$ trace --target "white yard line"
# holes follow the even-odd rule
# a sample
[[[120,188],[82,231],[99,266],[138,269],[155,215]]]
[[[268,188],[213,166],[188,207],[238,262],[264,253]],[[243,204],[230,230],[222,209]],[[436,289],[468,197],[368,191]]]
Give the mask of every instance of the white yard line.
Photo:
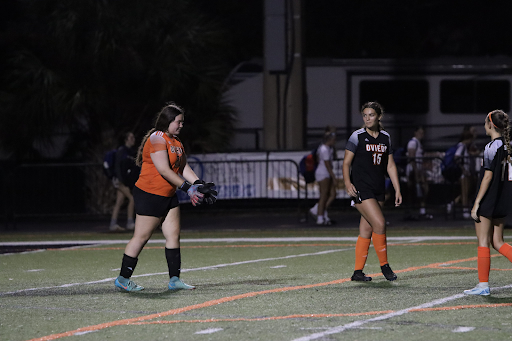
[[[257,259],[230,263],[224,263],[210,266],[188,269],[182,269],[181,272],[199,271],[206,270],[214,270],[220,268],[239,265],[270,261],[312,256],[323,255],[338,252],[353,250],[355,248],[345,248],[343,249],[327,250],[314,253],[309,253],[285,256],[281,257]],[[0,296],[8,295],[31,291],[52,289],[59,288],[63,288],[81,285],[88,285],[114,281],[116,277],[94,281],[78,283],[72,283],[56,286],[42,287],[22,289],[9,292],[0,292]],[[161,272],[157,273],[151,273],[132,276],[132,278],[153,276],[158,275],[165,275],[169,272]]]
[[[353,242],[357,241],[357,237],[269,237],[265,238],[184,238],[179,241],[182,243],[209,243],[222,242],[226,243],[247,242],[308,242],[323,241],[327,242],[331,241],[348,241]],[[119,239],[117,240],[85,240],[63,241],[36,241],[0,242],[0,246],[16,246],[61,245],[80,245],[84,246],[99,245],[126,244],[130,239]],[[449,241],[454,240],[476,240],[476,236],[407,236],[403,237],[387,237],[387,241],[397,241],[420,242],[432,240],[438,241],[443,240]],[[165,239],[149,239],[148,244],[161,244],[165,243]],[[512,239],[512,236],[507,237]]]
[[[205,243],[224,242],[228,243],[243,242],[303,242],[326,241],[349,241],[353,242],[357,241],[357,237],[280,237],[276,238],[211,238],[181,239],[181,243]],[[351,248],[328,250],[312,253],[285,256],[281,257],[259,259],[230,263],[224,263],[210,266],[188,269],[182,269],[182,272],[208,270],[212,270],[224,267],[279,260],[320,255],[351,250],[353,250],[352,246]],[[41,241],[33,242],[1,242],[0,246],[4,245],[9,246],[32,245],[84,245],[76,247],[83,247],[99,245],[123,244],[127,242],[126,240],[94,240],[86,241],[82,240],[80,241],[49,241],[45,242]],[[413,242],[422,242],[430,240],[476,240],[476,237],[464,236],[425,236],[421,237],[415,236],[407,237],[391,237],[387,238],[388,241]],[[114,281],[115,277],[95,281],[76,283],[72,283],[56,286],[30,288],[7,292],[0,292],[0,296],[32,291],[69,287],[81,285],[88,285]],[[140,277],[144,277],[167,274],[167,272],[136,275],[132,278]],[[161,243],[165,243],[165,239],[155,239],[148,242],[154,244]]]
[[[446,303],[450,301],[458,299],[467,295],[461,293],[429,302],[416,306],[404,309],[394,312],[383,315],[373,318],[365,320],[360,320],[347,324],[331,328],[323,332],[314,333],[310,335],[295,339],[292,341],[308,341],[323,338],[328,335],[337,334],[349,329],[356,328],[368,323],[373,322],[385,320],[406,314],[412,310],[428,308]],[[494,291],[503,289],[512,288],[512,284],[500,287],[491,288],[491,291]]]

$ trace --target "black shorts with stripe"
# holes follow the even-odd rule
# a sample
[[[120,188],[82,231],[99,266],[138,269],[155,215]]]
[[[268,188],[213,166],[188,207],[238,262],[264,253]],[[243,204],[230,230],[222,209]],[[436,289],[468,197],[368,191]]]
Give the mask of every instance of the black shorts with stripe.
[[[170,210],[174,208],[179,206],[178,198],[176,194],[171,197],[166,197],[153,194],[144,191],[140,189],[136,186],[134,186],[133,191],[133,195],[135,207],[135,212],[139,215],[159,217],[165,217]]]

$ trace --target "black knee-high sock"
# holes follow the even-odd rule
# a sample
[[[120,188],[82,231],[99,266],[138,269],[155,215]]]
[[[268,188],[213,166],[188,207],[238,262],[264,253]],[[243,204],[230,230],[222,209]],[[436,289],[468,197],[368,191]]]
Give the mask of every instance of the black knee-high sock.
[[[170,279],[174,276],[180,277],[181,257],[180,248],[171,249],[165,248],[165,254],[168,266],[169,273]]]
[[[120,276],[127,278],[131,277],[137,264],[138,260],[138,258],[134,258],[124,254],[123,256],[122,265],[120,273]]]

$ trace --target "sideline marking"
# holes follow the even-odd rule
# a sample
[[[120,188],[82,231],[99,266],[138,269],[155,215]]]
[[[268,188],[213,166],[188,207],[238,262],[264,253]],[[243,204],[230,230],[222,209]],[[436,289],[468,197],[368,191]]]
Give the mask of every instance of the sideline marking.
[[[451,331],[455,333],[460,333],[472,331],[477,328],[473,327],[459,327],[453,330]]]
[[[353,248],[347,249],[327,250],[315,253],[311,253],[285,256],[281,257],[261,259],[230,263],[227,263],[204,267],[188,269],[182,269],[182,273],[191,271],[212,270],[225,267],[239,265],[268,261],[310,256],[353,250]],[[0,296],[16,294],[18,293],[31,291],[61,288],[83,285],[98,284],[115,280],[117,278],[115,277],[100,280],[81,283],[71,283],[58,286],[54,286],[22,289],[9,292],[0,292]],[[146,277],[158,275],[164,275],[168,272],[160,272],[158,273],[153,273],[137,275],[132,276],[133,278]],[[455,263],[445,262],[443,263],[434,263],[437,265],[432,267],[438,267],[453,264]],[[493,257],[502,256],[499,254],[495,254],[490,256]],[[399,270],[394,273],[404,272],[404,270]],[[474,257],[469,260],[476,260],[478,257]],[[382,275],[380,273],[374,276]],[[408,243],[403,245],[409,245]]]
[[[323,332],[316,333],[306,336],[294,339],[292,341],[308,341],[317,339],[322,338],[328,335],[337,334],[349,329],[356,328],[361,326],[370,322],[380,321],[406,314],[412,311],[416,311],[430,308],[437,305],[443,304],[447,302],[461,298],[467,296],[462,293],[428,302],[414,307],[404,309],[373,318],[365,320],[360,320],[340,326],[331,328]],[[499,290],[507,288],[512,288],[512,284],[500,287],[492,288],[490,289],[494,290]]]
[[[32,339],[29,341],[41,341],[52,340],[64,337],[72,336],[78,333],[89,331],[95,331],[116,326],[127,325],[135,323],[178,314],[193,310],[205,308],[228,302],[246,298],[255,297],[261,295],[306,289],[344,283],[350,281],[350,278],[346,278],[320,283],[278,288],[246,293],[212,300],[197,304],[153,314],[126,319],[113,321],[85,327],[80,328],[70,331],[49,335],[39,338]],[[417,306],[386,314],[372,319],[357,321],[343,326],[332,328],[323,333],[319,333],[313,334],[304,338],[296,339],[302,341],[315,339],[330,334],[338,333],[347,329],[357,327],[366,323],[386,319],[407,313],[413,309],[420,309],[427,308],[466,296],[462,293],[445,298],[436,300]],[[394,272],[402,272],[413,271],[443,264],[451,264],[475,260],[478,257],[434,263],[422,266],[411,267]],[[512,284],[507,286],[491,289],[495,290],[512,287]],[[382,273],[369,275],[375,277],[382,276]]]
[[[220,331],[225,330],[222,328],[212,328],[208,329],[196,332],[195,334],[210,334]]]
[[[188,269],[182,269],[181,273],[192,271],[213,270],[231,266],[248,264],[269,261],[279,260],[321,255],[333,253],[353,250],[353,248],[343,249],[327,250],[314,253],[310,253],[284,256],[280,257],[259,259],[243,261],[231,263],[224,263],[210,266]],[[0,297],[6,295],[10,295],[24,292],[50,289],[63,288],[81,285],[86,285],[103,283],[116,280],[117,276],[116,277],[108,278],[100,280],[81,283],[70,283],[57,286],[42,287],[22,289],[9,292],[0,292]],[[132,276],[132,278],[146,277],[158,275],[165,275],[169,272],[160,272],[158,273],[153,273],[137,275]]]
[[[351,246],[353,247],[357,244],[337,243],[323,243],[307,244],[254,244],[208,245],[181,246],[181,249],[197,249],[220,248],[254,248],[287,247],[310,247],[333,246]],[[476,245],[478,242],[447,242],[443,243],[437,242],[439,243],[389,243],[389,245],[396,246],[435,246],[458,245]],[[72,250],[87,251],[94,251],[117,250],[125,250],[124,246],[119,247],[99,247],[75,248]],[[144,250],[153,249],[157,249],[159,250],[164,249],[165,246],[145,246]],[[57,248],[59,249],[47,248],[48,251],[68,251],[71,249],[67,249]]]
[[[347,241],[356,242],[358,237],[281,237],[253,238],[249,237],[247,238],[186,238],[180,239],[180,243],[204,243],[223,242],[227,243],[244,242],[299,242],[332,241]],[[14,242],[0,242],[0,246],[17,246],[30,245],[34,246],[41,245],[84,245],[97,244],[101,245],[122,244],[126,244],[130,239],[102,240],[58,241],[36,241]],[[477,240],[476,236],[406,236],[404,237],[387,237],[387,241],[421,242],[432,240]],[[165,239],[150,239],[147,244],[165,244]],[[506,236],[503,238],[512,238],[512,236]]]

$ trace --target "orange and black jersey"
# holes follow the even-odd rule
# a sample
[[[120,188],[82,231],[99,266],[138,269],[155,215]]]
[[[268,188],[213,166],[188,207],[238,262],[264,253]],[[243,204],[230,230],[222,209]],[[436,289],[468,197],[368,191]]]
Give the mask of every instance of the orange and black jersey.
[[[170,168],[177,174],[182,175],[187,161],[183,146],[180,140],[175,136],[169,136],[161,131],[154,131],[147,140],[143,148],[142,159],[142,166],[139,178],[135,185],[142,190],[149,193],[166,197],[170,197],[174,195],[176,191],[176,187],[161,176],[151,158],[151,154],[161,150],[167,150]]]
[[[346,149],[354,153],[354,158],[351,165],[351,181],[358,191],[371,191],[377,194],[385,193],[385,177],[387,173],[388,156],[392,152],[390,136],[386,131],[381,130],[376,138],[372,137],[365,128],[361,128],[352,133],[346,145]]]
[[[480,171],[480,175],[477,193],[478,193],[485,170],[489,170],[493,172],[493,177],[485,194],[481,201],[478,214],[488,218],[502,218],[507,216],[508,211],[512,194],[512,180],[510,172],[510,165],[507,161],[508,152],[502,136],[495,139],[486,145],[484,151],[483,164]]]

